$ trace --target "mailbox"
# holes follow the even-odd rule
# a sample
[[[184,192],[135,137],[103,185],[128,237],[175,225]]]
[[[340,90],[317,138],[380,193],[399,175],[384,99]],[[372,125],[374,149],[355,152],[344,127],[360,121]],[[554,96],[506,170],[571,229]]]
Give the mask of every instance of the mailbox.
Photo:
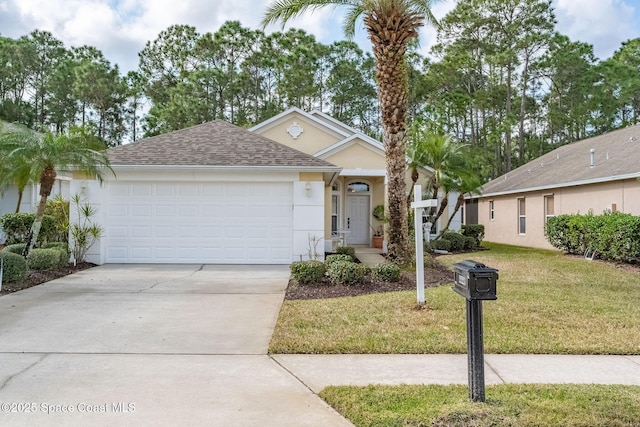
[[[464,260],[466,261],[454,264],[454,291],[463,296],[468,300],[497,300],[496,283],[498,279],[498,270],[472,260]]]

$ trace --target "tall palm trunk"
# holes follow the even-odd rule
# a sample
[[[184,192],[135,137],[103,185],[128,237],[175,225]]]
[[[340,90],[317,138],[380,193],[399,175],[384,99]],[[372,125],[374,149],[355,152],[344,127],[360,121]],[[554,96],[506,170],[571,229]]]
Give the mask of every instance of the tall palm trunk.
[[[364,23],[372,43],[375,60],[375,69],[378,82],[378,94],[380,106],[383,132],[382,138],[385,149],[388,184],[388,201],[389,219],[388,250],[389,256],[402,262],[410,259],[408,232],[408,212],[406,200],[406,137],[407,125],[406,120],[408,104],[408,78],[404,64],[404,58],[407,42],[415,35],[409,30],[398,32],[399,28],[415,28],[410,17],[404,16],[397,10],[374,10],[364,17]]]
[[[23,253],[23,257],[27,257],[35,245],[38,239],[46,206],[47,200],[51,193],[56,177],[56,172],[54,166],[48,165],[42,172],[40,178],[40,199],[33,224],[30,231]]]

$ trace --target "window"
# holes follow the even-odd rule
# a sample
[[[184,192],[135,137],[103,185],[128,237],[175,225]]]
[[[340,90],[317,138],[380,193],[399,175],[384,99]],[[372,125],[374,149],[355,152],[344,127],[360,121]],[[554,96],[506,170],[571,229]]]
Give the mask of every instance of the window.
[[[339,223],[340,207],[340,197],[341,199],[340,182],[335,182],[332,186],[331,209],[331,231],[334,236],[340,227]]]
[[[554,197],[553,195],[549,195],[544,197],[545,221],[546,222],[550,218],[555,216],[554,211]]]
[[[526,203],[525,198],[519,198],[518,201],[518,217],[519,221],[518,226],[518,230],[519,234],[526,234]]]
[[[494,201],[492,200],[490,200],[489,203],[489,208],[490,212],[489,213],[491,222],[492,221],[493,221],[495,217],[494,205]]]
[[[339,196],[337,195],[332,195],[331,219],[331,230],[332,234],[333,234],[337,233],[338,229],[338,223],[339,201]]]
[[[347,186],[347,190],[349,193],[368,192],[370,191],[370,187],[368,184],[361,182],[353,182],[355,183],[351,183]]]

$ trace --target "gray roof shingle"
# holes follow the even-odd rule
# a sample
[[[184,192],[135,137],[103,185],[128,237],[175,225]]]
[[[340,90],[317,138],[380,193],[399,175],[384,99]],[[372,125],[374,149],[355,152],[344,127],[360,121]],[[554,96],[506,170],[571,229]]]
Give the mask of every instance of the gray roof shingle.
[[[539,189],[576,185],[591,182],[603,182],[621,179],[630,175],[640,175],[640,125],[634,125],[602,135],[579,141],[563,146],[544,155],[508,173],[489,182],[482,187],[483,196],[498,194],[514,193]],[[590,149],[595,149],[595,166],[590,166]]]
[[[217,120],[165,134],[139,140],[133,143],[108,149],[108,156],[113,166],[127,165],[134,166],[164,165],[169,166],[211,166],[234,167],[290,167],[320,169],[339,169],[337,166],[284,145],[221,120]]]

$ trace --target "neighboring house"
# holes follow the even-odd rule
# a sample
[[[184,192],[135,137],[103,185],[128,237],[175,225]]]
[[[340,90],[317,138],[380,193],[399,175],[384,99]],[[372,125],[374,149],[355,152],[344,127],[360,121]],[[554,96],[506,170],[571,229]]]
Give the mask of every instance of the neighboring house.
[[[340,177],[326,189],[325,200],[324,229],[325,250],[329,252],[337,238],[350,245],[370,245],[375,232],[382,229],[382,224],[371,215],[376,206],[384,204],[386,188],[386,164],[383,144],[372,138],[319,111],[306,112],[294,107],[250,129],[251,131],[341,167]],[[449,209],[441,219],[437,227],[445,225],[457,198],[457,194],[450,196]],[[458,213],[450,228],[455,230],[460,228],[462,213]],[[425,185],[426,178],[432,171],[422,169],[418,184]],[[410,172],[407,172],[407,192],[411,184]]]
[[[484,185],[480,196],[467,197],[465,222],[485,224],[485,241],[543,248],[552,248],[544,236],[544,226],[549,217],[562,214],[586,214],[591,210],[595,214],[618,211],[640,216],[640,125],[635,125],[599,136],[565,145]]]
[[[19,212],[35,213],[40,198],[39,193],[40,184],[32,183],[25,187],[20,205]],[[10,185],[7,189],[0,194],[0,217],[5,214],[10,213],[15,213],[19,197],[16,185]],[[65,173],[59,173],[52,190],[51,197],[60,195],[68,200],[70,195],[70,190],[71,174]],[[0,243],[4,242],[5,238],[4,233],[0,227]]]
[[[335,181],[340,171],[339,167],[223,121],[215,121],[113,148],[108,151],[111,164],[116,176],[106,172],[103,184],[76,176],[72,183],[72,191],[80,193],[96,207],[97,213],[92,219],[104,229],[104,235],[90,250],[87,260],[97,263],[165,263],[288,264],[295,260],[308,259],[310,250],[313,258],[314,239],[318,239],[317,253],[320,259],[325,259],[323,251],[325,188]]]

